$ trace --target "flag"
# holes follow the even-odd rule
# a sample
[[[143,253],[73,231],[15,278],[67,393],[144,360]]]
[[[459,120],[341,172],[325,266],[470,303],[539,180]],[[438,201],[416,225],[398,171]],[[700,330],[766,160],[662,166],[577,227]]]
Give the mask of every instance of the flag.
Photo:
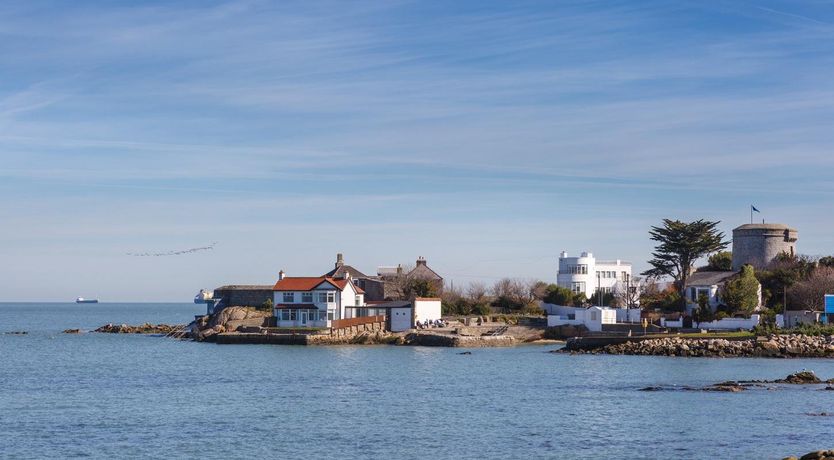
[[[760,209],[759,211],[755,206],[751,205],[751,210],[756,212],[759,213],[760,213]]]

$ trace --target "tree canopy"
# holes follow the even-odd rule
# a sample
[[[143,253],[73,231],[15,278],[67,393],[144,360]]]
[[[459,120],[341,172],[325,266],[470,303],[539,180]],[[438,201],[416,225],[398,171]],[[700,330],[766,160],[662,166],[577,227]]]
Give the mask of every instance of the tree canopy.
[[[738,276],[728,281],[725,285],[721,296],[723,303],[727,305],[731,313],[741,313],[748,314],[752,313],[759,304],[759,291],[760,285],[754,273],[753,266],[745,265]]]
[[[732,271],[732,253],[729,251],[721,251],[711,255],[708,259],[708,264],[707,269],[713,271]]]
[[[700,220],[688,223],[664,218],[662,226],[652,226],[650,232],[650,239],[657,242],[652,259],[648,262],[653,268],[642,273],[646,276],[658,278],[664,276],[672,277],[682,298],[687,279],[690,275],[697,260],[707,255],[724,249],[729,245],[729,241],[724,241],[724,234],[716,229],[719,222]]]

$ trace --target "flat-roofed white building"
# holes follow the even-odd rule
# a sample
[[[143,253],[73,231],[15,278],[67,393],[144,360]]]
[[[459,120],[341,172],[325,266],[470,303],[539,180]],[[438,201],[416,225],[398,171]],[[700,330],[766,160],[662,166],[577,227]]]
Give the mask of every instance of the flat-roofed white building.
[[[632,263],[621,260],[597,260],[591,252],[583,252],[577,257],[571,257],[564,250],[560,255],[558,265],[557,284],[568,289],[575,293],[583,293],[589,298],[600,289],[604,293],[613,293],[619,288],[624,288],[630,280],[632,275]]]

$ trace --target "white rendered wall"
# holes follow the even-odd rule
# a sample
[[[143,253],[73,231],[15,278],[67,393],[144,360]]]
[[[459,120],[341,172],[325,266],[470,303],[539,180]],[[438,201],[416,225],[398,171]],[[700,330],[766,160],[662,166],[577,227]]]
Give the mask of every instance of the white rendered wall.
[[[614,261],[597,261],[592,253],[585,252],[578,257],[569,257],[563,252],[559,259],[559,266],[557,276],[557,284],[562,287],[572,289],[573,283],[580,282],[585,283],[584,293],[589,299],[600,288],[608,288],[612,293],[619,282],[624,282],[623,271],[630,278],[632,274],[632,264],[620,260]],[[587,274],[574,274],[569,272],[572,265],[587,265]],[[614,272],[614,277],[602,277],[602,272]],[[599,279],[596,273],[600,273]]]
[[[416,299],[413,301],[414,311],[414,318],[415,322],[420,321],[418,322],[432,321],[441,319],[441,302],[439,299],[423,300]]]
[[[408,330],[412,328],[412,315],[411,308],[406,307],[402,308],[390,308],[390,327],[393,332],[398,332]]]

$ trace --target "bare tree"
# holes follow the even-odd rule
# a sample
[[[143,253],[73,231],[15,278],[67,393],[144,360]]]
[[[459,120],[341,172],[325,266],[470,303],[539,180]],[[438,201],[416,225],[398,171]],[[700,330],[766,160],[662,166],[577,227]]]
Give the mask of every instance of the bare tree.
[[[488,304],[490,300],[488,296],[488,289],[484,283],[480,282],[473,282],[468,285],[466,292],[466,295],[470,301],[474,304],[479,305],[484,305]]]
[[[492,292],[496,306],[509,310],[518,310],[528,306],[534,303],[536,299],[537,291],[539,287],[539,281],[533,280],[518,280],[509,278],[505,278],[498,281],[493,285]]]
[[[825,294],[830,294],[834,293],[834,268],[826,266],[819,266],[812,272],[808,278],[798,282],[788,289],[788,295],[793,304],[804,309],[819,311],[823,309]]]
[[[643,285],[640,277],[632,277],[630,283],[618,282],[614,287],[614,301],[617,307],[625,307],[638,306],[642,294]]]

